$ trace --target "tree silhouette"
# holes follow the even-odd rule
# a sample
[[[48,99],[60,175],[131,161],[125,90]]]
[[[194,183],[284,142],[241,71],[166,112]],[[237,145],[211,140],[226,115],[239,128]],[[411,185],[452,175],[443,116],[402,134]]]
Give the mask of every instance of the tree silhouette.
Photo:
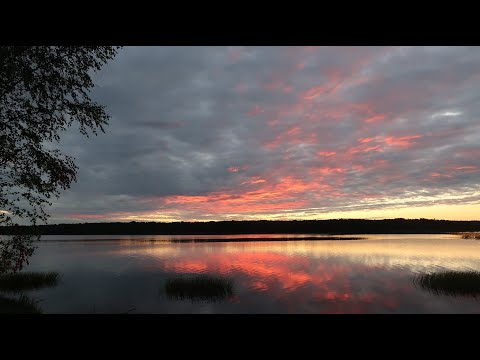
[[[108,124],[109,117],[104,108],[89,97],[89,92],[94,85],[90,73],[100,70],[105,63],[116,55],[118,47],[102,46],[81,47],[43,46],[0,46],[0,226],[11,226],[17,224],[20,219],[35,225],[39,222],[46,222],[48,215],[45,208],[51,204],[50,198],[60,196],[60,191],[69,188],[72,181],[76,181],[77,168],[72,157],[63,154],[53,146],[59,142],[61,133],[74,124],[78,125],[80,133],[88,137],[90,133],[97,135],[97,130],[104,131],[104,126]],[[12,236],[0,238],[0,272],[20,270],[34,252],[33,237],[17,233]]]

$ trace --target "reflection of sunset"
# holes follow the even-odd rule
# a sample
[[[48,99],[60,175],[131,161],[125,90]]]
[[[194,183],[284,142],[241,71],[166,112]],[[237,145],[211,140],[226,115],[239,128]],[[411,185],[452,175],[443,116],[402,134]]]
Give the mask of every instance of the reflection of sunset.
[[[433,313],[451,312],[466,313],[478,312],[478,300],[435,295],[416,286],[413,281],[418,275],[448,271],[480,271],[480,242],[451,235],[370,235],[367,240],[319,241],[282,241],[190,243],[169,243],[161,236],[135,237],[127,236],[122,240],[98,241],[75,241],[41,242],[37,256],[32,262],[32,271],[51,269],[62,271],[64,281],[52,295],[45,295],[47,305],[54,301],[48,311],[83,312],[94,302],[104,311],[117,313],[136,305],[139,313],[187,313],[194,312],[233,313]],[[200,305],[168,298],[165,292],[165,283],[171,279],[189,279],[199,277],[232,281],[232,295],[215,304]],[[75,306],[68,306],[73,290],[82,295],[75,298]]]
[[[124,245],[120,251],[122,255],[151,259],[142,265],[146,270],[165,272],[169,274],[206,274],[237,279],[236,284],[247,291],[262,296],[267,296],[275,301],[300,303],[306,306],[310,303],[315,304],[321,312],[367,312],[381,303],[385,312],[398,306],[398,297],[408,297],[413,288],[408,281],[410,274],[435,269],[439,266],[451,268],[476,268],[480,262],[480,253],[477,242],[463,240],[450,235],[437,236],[427,235],[372,235],[369,240],[343,241],[323,241],[220,243],[146,245],[130,243]],[[240,304],[244,299],[243,290],[237,292],[235,301]],[[358,287],[366,278],[374,287]]]
[[[169,244],[155,245],[144,245],[129,241],[122,242],[125,248],[116,251],[126,255],[141,255],[162,258],[166,256],[170,258],[179,256],[187,250],[194,252],[200,249],[208,252],[205,259],[198,259],[200,264],[205,264],[209,252],[221,248],[223,254],[227,254],[232,261],[241,260],[247,263],[281,263],[292,256],[297,259],[297,264],[306,265],[305,260],[306,255],[320,258],[325,257],[343,257],[355,260],[363,259],[370,265],[385,264],[386,258],[392,265],[399,266],[413,261],[421,267],[427,266],[437,261],[450,265],[455,262],[460,265],[480,262],[479,243],[460,239],[455,235],[393,235],[363,235],[367,240],[337,241],[312,241],[274,242],[261,240],[257,242],[233,243]],[[228,235],[233,238],[238,237],[246,238],[279,237],[286,236],[279,234],[265,235]],[[409,242],[402,241],[402,239],[415,239],[415,247]],[[197,238],[211,237],[211,235],[204,235]],[[256,256],[261,253],[262,261]],[[377,240],[388,240],[382,241],[380,246]],[[299,238],[307,234],[298,234]],[[166,236],[157,236],[160,240]],[[458,243],[462,246],[451,246]],[[154,240],[155,235],[148,238]]]
[[[224,254],[207,255],[203,254],[193,260],[177,259],[169,259],[164,261],[161,266],[162,270],[178,273],[207,272],[224,275],[234,272],[248,276],[248,282],[244,285],[253,289],[270,290],[276,288],[294,292],[299,287],[310,285],[318,288],[327,289],[329,281],[338,282],[340,277],[344,277],[347,273],[348,268],[337,266],[331,269],[323,265],[316,266],[312,270],[312,263],[306,258],[299,256],[291,256],[261,251],[249,253],[245,252]],[[336,295],[330,291],[331,296]],[[345,295],[339,295],[340,299]]]
[[[233,275],[243,278],[241,284],[246,288],[261,294],[267,292],[269,297],[277,298],[278,301],[287,301],[291,296],[296,302],[325,301],[337,304],[342,303],[341,312],[349,311],[350,307],[361,312],[368,308],[368,303],[383,301],[386,307],[394,308],[396,303],[393,295],[386,295],[383,299],[381,294],[362,294],[353,289],[349,274],[354,273],[358,276],[367,276],[372,272],[379,271],[368,266],[348,265],[336,265],[332,266],[301,256],[291,256],[261,251],[251,252],[244,252],[234,253],[202,254],[190,261],[171,259],[165,260],[160,267],[166,272],[185,273],[208,272],[208,273],[222,276]],[[388,281],[383,284],[388,289],[391,285]],[[238,301],[242,301],[241,296]]]

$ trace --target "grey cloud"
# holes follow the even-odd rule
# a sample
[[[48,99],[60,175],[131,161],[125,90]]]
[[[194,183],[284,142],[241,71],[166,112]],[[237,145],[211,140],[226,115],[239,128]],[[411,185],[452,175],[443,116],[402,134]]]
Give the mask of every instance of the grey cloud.
[[[324,167],[342,167],[344,173],[326,175],[323,181],[351,195],[346,197],[313,196],[308,192],[296,194],[297,199],[305,199],[311,208],[346,209],[357,196],[376,193],[385,197],[425,191],[430,195],[478,188],[477,172],[454,172],[455,167],[480,166],[479,159],[468,155],[479,151],[480,130],[479,121],[480,47],[398,48],[366,47],[329,47],[310,50],[293,47],[128,47],[120,51],[116,58],[95,75],[94,98],[106,106],[112,117],[106,133],[88,139],[80,137],[73,128],[62,140],[62,151],[75,156],[79,169],[78,182],[59,199],[52,209],[54,219],[67,219],[66,214],[74,213],[105,214],[119,212],[177,211],[193,218],[214,218],[219,215],[190,211],[187,206],[165,207],[162,199],[169,196],[199,196],[220,193],[234,195],[251,188],[241,184],[258,176],[266,180],[265,185],[274,183],[289,175],[308,183],[321,180],[309,174],[309,170]],[[373,137],[403,137],[421,135],[412,146],[384,146],[384,152],[370,151],[347,157],[348,150],[360,144],[359,139]],[[324,86],[328,89],[309,101],[303,98],[309,89]],[[364,119],[383,113],[384,119],[367,124]],[[323,158],[316,154],[320,151],[336,151],[335,157]],[[370,204],[360,204],[364,209],[381,206],[381,201],[373,200]],[[384,167],[372,167],[377,161],[385,161]],[[431,173],[443,173],[448,176],[433,178]],[[265,147],[277,138],[279,146]],[[338,91],[328,90],[333,85],[341,84]],[[440,115],[449,112],[459,112],[454,116]],[[230,167],[242,168],[236,172],[228,171]],[[365,170],[355,170],[355,166],[363,166]],[[268,124],[273,120],[279,121],[276,125]],[[156,203],[145,199],[159,199]]]

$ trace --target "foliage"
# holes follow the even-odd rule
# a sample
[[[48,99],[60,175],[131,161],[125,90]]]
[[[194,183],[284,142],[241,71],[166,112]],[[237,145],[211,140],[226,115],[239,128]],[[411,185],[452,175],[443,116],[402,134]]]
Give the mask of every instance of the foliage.
[[[0,226],[14,225],[21,219],[34,225],[40,222],[46,222],[48,215],[45,208],[51,204],[51,198],[59,196],[61,190],[67,189],[76,178],[77,168],[72,157],[63,154],[53,147],[60,142],[60,135],[74,124],[78,125],[80,133],[88,137],[90,133],[95,134],[107,125],[109,117],[102,105],[98,104],[89,97],[89,92],[94,85],[91,77],[92,73],[99,70],[109,60],[115,56],[118,48],[107,46],[84,47],[40,46],[5,46],[0,48]],[[14,236],[0,239],[0,271],[19,271],[34,251],[32,239],[15,233]]]
[[[457,221],[418,219],[396,219],[374,220],[352,219],[337,219],[335,220],[309,220],[269,221],[265,220],[247,221],[171,222],[167,223],[153,222],[123,222],[101,223],[64,224],[40,225],[38,231],[45,235],[151,235],[160,234],[177,235],[250,234],[378,234],[450,234],[454,232],[477,231],[480,227],[480,221]],[[10,234],[13,230],[27,234],[34,233],[32,227],[23,226],[18,228],[0,227],[0,234]]]

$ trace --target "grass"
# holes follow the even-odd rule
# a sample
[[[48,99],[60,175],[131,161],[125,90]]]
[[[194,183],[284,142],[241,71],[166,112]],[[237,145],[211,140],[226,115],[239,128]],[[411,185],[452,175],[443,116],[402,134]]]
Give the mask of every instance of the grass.
[[[55,272],[37,273],[33,272],[21,272],[13,274],[4,274],[0,275],[0,291],[20,291],[37,289],[45,287],[52,287],[57,285],[59,280],[59,274]]]
[[[468,233],[463,233],[462,236],[463,239],[480,239],[480,232],[466,232]]]
[[[22,294],[18,299],[13,299],[4,297],[0,297],[0,314],[41,314],[41,311],[37,304],[37,302]]]
[[[480,297],[480,272],[476,271],[447,271],[449,272],[431,273],[423,274],[415,276],[413,280],[414,284],[435,294],[439,295],[462,296],[473,297],[475,298]]]
[[[229,296],[233,295],[233,280],[219,277],[203,276],[194,276],[192,277],[184,277],[173,279],[167,279],[165,286],[166,293],[169,298],[177,300],[182,300],[189,299],[193,301],[221,301]]]

